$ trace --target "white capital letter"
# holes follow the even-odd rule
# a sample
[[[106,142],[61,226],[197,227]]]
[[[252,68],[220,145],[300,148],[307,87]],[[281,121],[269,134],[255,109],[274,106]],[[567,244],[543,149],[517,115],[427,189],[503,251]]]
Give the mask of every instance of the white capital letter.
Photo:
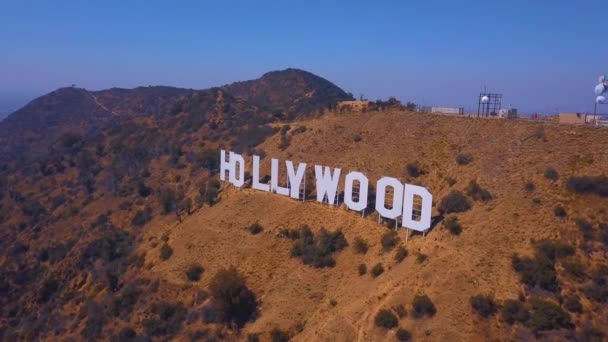
[[[242,187],[244,184],[244,172],[245,172],[244,168],[245,164],[244,159],[241,155],[236,153],[230,152],[230,162],[231,166],[230,181],[234,186],[238,187]],[[238,163],[239,174],[237,179],[236,169]]]
[[[282,195],[289,196],[289,189],[285,187],[282,187],[278,185],[279,179],[279,165],[278,160],[273,158],[271,161],[271,187],[272,191]]]
[[[305,163],[299,163],[298,166],[297,172],[294,172],[293,162],[287,160],[286,163],[289,183],[291,190],[291,197],[295,199],[299,199],[299,188],[305,173],[306,165]]]
[[[367,177],[363,174],[359,172],[351,172],[346,175],[345,180],[345,190],[344,201],[350,210],[361,211],[367,207],[368,191],[368,181]],[[353,193],[353,182],[358,180],[359,184],[359,197],[357,202],[354,202],[352,197]]]
[[[383,217],[391,219],[394,219],[401,215],[402,215],[403,195],[403,184],[398,180],[394,178],[390,177],[384,177],[377,181],[376,206],[376,211]],[[393,190],[392,208],[388,210],[385,206],[385,201],[386,189],[389,185]]]
[[[414,185],[406,184],[404,188],[404,194],[402,226],[408,228],[418,231],[424,231],[430,228],[431,224],[432,199],[432,195],[426,188]],[[420,196],[422,201],[421,204],[420,221],[413,220],[413,204],[415,195]]]
[[[229,178],[233,174],[232,165],[233,167],[232,158],[231,160],[227,162],[226,159],[226,153],[225,149],[220,151],[221,156],[220,171],[220,180],[222,181],[226,181],[226,171],[230,172],[229,173]]]
[[[260,173],[260,157],[256,155],[253,155],[253,165],[252,188],[255,189],[267,192],[271,190],[269,185],[264,183],[260,183],[260,177],[259,179]]]
[[[316,188],[317,196],[317,201],[322,203],[325,196],[327,195],[328,200],[330,204],[334,204],[335,202],[337,188],[341,170],[340,168],[335,168],[332,176],[330,168],[326,166],[324,171],[322,167],[323,166],[315,165]]]

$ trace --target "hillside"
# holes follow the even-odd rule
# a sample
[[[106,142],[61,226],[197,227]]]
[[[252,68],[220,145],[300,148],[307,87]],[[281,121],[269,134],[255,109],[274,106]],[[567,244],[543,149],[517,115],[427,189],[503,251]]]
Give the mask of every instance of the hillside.
[[[164,98],[121,103],[117,88],[103,95],[105,110],[83,98],[81,89],[62,89],[59,94],[36,100],[35,120],[64,115],[78,122],[77,108],[86,108],[97,134],[68,130],[68,121],[57,125],[60,135],[30,163],[6,163],[0,170],[0,340],[135,340],[135,336],[155,340],[278,340],[289,335],[294,341],[375,341],[397,339],[397,326],[408,331],[415,341],[458,340],[590,340],[607,332],[608,270],[605,266],[608,243],[608,189],[605,129],[535,122],[447,117],[392,110],[354,114],[325,111],[318,117],[280,122],[274,111],[225,88],[189,91],[171,100]],[[314,164],[364,172],[374,187],[378,177],[389,176],[426,187],[433,195],[434,227],[425,235],[415,234],[406,242],[403,228],[395,233],[373,213],[365,216],[316,202],[313,188],[304,202],[247,188],[239,189],[218,182],[219,148],[240,152],[250,164],[250,154],[262,155],[261,176],[269,175],[270,158],[308,163],[308,180]],[[471,208],[448,214],[444,200],[453,191],[461,192]],[[490,295],[492,301],[477,303],[478,312],[471,307],[471,296]],[[424,294],[433,302],[414,309],[413,299]],[[273,92],[265,102],[284,109],[282,100],[274,103]],[[388,316],[378,323],[377,316],[383,309]],[[72,96],[68,104],[52,98]],[[462,231],[453,227],[455,217]]]
[[[168,232],[176,256],[152,269],[175,286],[186,283],[181,275],[186,264],[195,260],[204,265],[209,274],[226,265],[236,265],[261,298],[261,316],[246,331],[266,333],[275,327],[291,332],[297,341],[320,340],[382,340],[395,334],[374,326],[374,316],[378,310],[404,304],[409,312],[414,295],[424,293],[432,299],[437,311],[435,317],[418,319],[407,316],[400,324],[414,335],[414,340],[515,340],[532,338],[532,332],[520,325],[509,326],[497,318],[483,319],[473,312],[468,300],[476,294],[492,294],[498,302],[536,294],[555,299],[552,294],[523,286],[511,263],[512,254],[533,255],[533,240],[562,240],[582,248],[575,252],[589,274],[594,267],[605,263],[605,246],[583,241],[573,218],[584,218],[596,224],[608,222],[607,198],[573,194],[565,189],[565,181],[569,176],[600,175],[608,164],[608,157],[601,149],[607,139],[604,130],[495,120],[478,120],[400,113],[374,113],[328,117],[300,123],[307,131],[292,136],[290,146],[281,152],[277,135],[259,146],[271,157],[341,167],[346,170],[364,170],[372,178],[389,175],[427,186],[438,201],[453,189],[464,191],[470,181],[476,179],[494,198],[487,203],[472,201],[472,210],[457,215],[464,231],[456,237],[439,225],[425,237],[417,235],[405,244],[409,254],[403,262],[395,264],[393,251],[384,253],[380,241],[387,228],[378,224],[376,217],[362,218],[353,213],[313,202],[300,203],[280,196],[252,190],[226,189],[219,204],[195,214],[177,226],[152,228],[149,234],[157,238]],[[369,242],[369,252],[358,256],[351,247],[337,255],[335,268],[318,270],[304,265],[290,254],[291,242],[277,237],[279,230],[305,224],[315,228],[342,229],[350,245],[357,236]],[[559,276],[561,298],[576,292],[581,295],[585,311],[571,315],[580,335],[587,324],[600,328],[607,316],[605,305],[591,301],[580,293],[581,279],[575,281],[561,269]],[[356,274],[358,263],[366,263],[369,268],[380,261],[388,269],[376,279]],[[416,179],[407,176],[404,165],[417,161],[426,172]],[[470,152],[474,159],[469,165],[459,166],[453,158],[462,151]],[[252,236],[244,228],[257,221],[265,228],[262,234]],[[558,169],[560,180],[547,180],[543,174],[549,166]],[[568,218],[555,217],[554,208],[560,204],[567,211]],[[574,332],[564,331],[543,336],[573,336]],[[536,185],[533,191],[525,190],[528,181]],[[361,135],[361,141],[353,143],[353,135]],[[400,239],[405,240],[405,231],[399,231]],[[416,255],[427,255],[421,263]],[[447,179],[455,180],[451,187]],[[208,278],[201,281],[203,288]]]
[[[42,157],[48,152],[48,148],[66,132],[90,136],[98,134],[109,126],[140,117],[151,117],[155,121],[160,116],[179,113],[182,105],[188,107],[189,96],[214,89],[193,90],[164,86],[150,86],[131,89],[113,88],[105,90],[95,91],[72,87],[59,89],[34,100],[0,122],[0,164],[18,160],[30,161],[35,158]],[[244,116],[255,112],[266,117],[265,121],[289,120],[298,115],[305,116],[334,105],[339,101],[350,98],[344,91],[328,81],[308,72],[295,69],[268,72],[256,80],[238,82],[224,86],[224,90],[252,108]]]

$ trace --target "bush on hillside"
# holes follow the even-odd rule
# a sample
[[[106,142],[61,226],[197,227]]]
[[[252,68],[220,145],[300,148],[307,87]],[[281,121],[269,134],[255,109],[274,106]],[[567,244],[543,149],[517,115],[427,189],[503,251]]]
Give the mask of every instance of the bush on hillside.
[[[122,288],[120,292],[112,299],[108,307],[108,312],[111,316],[115,317],[119,317],[128,318],[128,317],[137,303],[142,292],[142,290],[134,284],[128,284]]]
[[[395,255],[394,256],[394,260],[398,263],[402,262],[408,254],[408,252],[406,248],[402,246],[399,246],[396,251]]]
[[[544,172],[544,177],[552,181],[556,181],[559,179],[559,175],[556,169],[552,167],[548,167]]]
[[[368,250],[368,246],[367,242],[359,237],[356,237],[354,240],[353,248],[357,254],[366,254]]]
[[[491,194],[485,189],[482,188],[475,180],[471,180],[467,187],[466,191],[467,195],[474,199],[475,200],[479,200],[485,202],[491,200],[492,198]]]
[[[512,325],[517,322],[521,323],[525,323],[528,321],[530,314],[523,302],[516,300],[506,300],[503,304],[501,311],[501,316],[503,320],[507,323]]]
[[[512,261],[512,266],[516,272],[520,273],[522,282],[531,287],[539,286],[542,289],[553,292],[557,291],[559,288],[556,272],[553,264],[550,259],[543,256],[538,256],[534,258],[513,256]]]
[[[472,308],[481,316],[485,318],[489,317],[493,315],[497,312],[498,307],[495,301],[493,296],[489,295],[483,295],[479,294],[470,298],[470,303]]]
[[[160,259],[164,261],[169,259],[172,255],[173,253],[173,249],[166,243],[164,243],[161,247],[159,257],[160,255]]]
[[[358,267],[358,273],[360,276],[366,274],[367,272],[367,268],[366,264],[360,264]]]
[[[263,227],[257,222],[255,223],[254,223],[248,227],[248,231],[253,235],[259,234],[259,233],[263,231]]]
[[[322,228],[317,238],[314,235],[308,226],[305,226],[300,229],[300,237],[294,242],[291,252],[292,256],[300,258],[304,264],[318,268],[331,267],[335,266],[335,261],[332,256],[333,253],[342,250],[348,245],[344,236],[341,230],[330,232]]]
[[[567,257],[575,255],[575,248],[571,245],[567,243],[561,241],[555,240],[540,240],[535,243],[535,247],[537,254],[547,258],[552,262],[558,259]]]
[[[277,328],[273,328],[270,333],[271,337],[271,342],[287,342],[291,339],[288,333],[281,330]]]
[[[576,224],[579,229],[585,240],[589,240],[593,239],[593,227],[591,223],[590,223],[586,220],[582,218],[576,218],[575,221]]]
[[[430,298],[426,295],[415,295],[412,305],[413,307],[413,316],[416,318],[420,318],[424,316],[428,316],[431,317],[435,315],[436,309],[433,303]]]
[[[412,340],[412,336],[411,336],[410,332],[402,328],[399,328],[397,331],[396,336],[398,341],[401,342],[408,342]]]
[[[186,276],[189,281],[199,281],[202,273],[204,272],[204,268],[199,264],[191,264],[186,270]]]
[[[529,181],[527,182],[526,182],[524,187],[527,192],[533,192],[535,189],[536,188],[534,183]]]
[[[385,309],[380,309],[382,310],[379,310],[375,317],[374,321],[376,326],[381,327],[388,329],[392,329],[398,326],[399,324],[398,318],[389,310]]]
[[[556,217],[563,217],[567,216],[567,214],[564,208],[560,205],[559,205],[554,208],[554,213]]]
[[[527,323],[527,326],[535,332],[549,330],[553,330],[563,328],[572,328],[572,325],[570,315],[566,312],[558,305],[549,301],[534,297],[530,299],[531,309],[530,318]]]
[[[181,329],[187,314],[187,310],[182,303],[177,303],[161,302],[153,305],[151,309],[152,313],[157,317],[145,319],[142,323],[145,334],[152,336],[172,336],[178,333]]]
[[[580,297],[576,295],[572,295],[565,298],[563,305],[565,309],[571,312],[580,313],[581,313],[583,308],[581,303],[580,302]]]
[[[451,216],[443,220],[443,226],[449,230],[452,235],[458,235],[462,232],[462,228],[456,216]]]
[[[244,278],[240,275],[235,268],[219,270],[212,279],[209,285],[209,289],[212,299],[212,303],[216,310],[217,321],[227,323],[234,323],[240,328],[247,322],[255,318],[258,306],[257,300],[255,295],[247,286]]]
[[[384,272],[384,268],[382,264],[381,263],[377,263],[371,270],[370,273],[373,278],[375,278],[382,274]]]
[[[571,191],[581,194],[595,194],[602,197],[608,197],[608,177],[604,176],[591,177],[589,176],[581,176],[579,177],[570,177],[567,182],[567,188]]]
[[[418,163],[408,163],[406,166],[406,170],[409,177],[416,178],[422,175],[424,175],[425,172],[424,171]]]
[[[438,207],[438,209],[441,213],[445,214],[463,212],[467,211],[471,208],[470,204],[466,198],[463,194],[457,191],[453,191],[445,196],[441,201]]]
[[[473,159],[471,154],[466,152],[462,152],[458,154],[455,159],[458,165],[468,165],[472,160]]]
[[[397,232],[393,230],[390,230],[386,232],[382,235],[381,242],[384,251],[389,251],[393,249],[400,240],[400,238],[397,233]]]
[[[151,220],[152,216],[152,210],[150,207],[146,207],[142,210],[140,210],[136,213],[131,222],[134,226],[142,226],[149,222]]]
[[[572,260],[567,260],[562,263],[565,272],[569,275],[575,278],[580,280],[584,278],[586,276],[586,272],[584,264],[578,259],[570,259]]]

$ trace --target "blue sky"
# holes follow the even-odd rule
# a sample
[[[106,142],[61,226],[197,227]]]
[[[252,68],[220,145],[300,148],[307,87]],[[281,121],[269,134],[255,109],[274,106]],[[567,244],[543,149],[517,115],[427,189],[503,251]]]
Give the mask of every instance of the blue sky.
[[[357,96],[361,94],[371,99],[393,96],[427,105],[460,106],[476,110],[476,96],[483,87],[504,94],[503,103],[527,112],[585,111],[593,109],[593,88],[599,75],[608,72],[608,50],[605,14],[608,9],[608,1],[423,1],[275,1],[177,1],[173,2],[137,1],[106,1],[87,6],[85,1],[21,2],[0,0],[0,113],[17,108],[34,98],[57,88],[73,84],[94,90],[112,87],[133,87],[141,85],[169,85],[192,88],[201,88],[255,78],[267,71],[292,67],[302,68],[324,77]]]

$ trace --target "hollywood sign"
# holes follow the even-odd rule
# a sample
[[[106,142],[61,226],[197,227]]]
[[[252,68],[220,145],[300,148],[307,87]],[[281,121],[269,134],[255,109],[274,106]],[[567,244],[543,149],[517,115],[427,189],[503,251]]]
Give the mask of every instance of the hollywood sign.
[[[391,177],[381,177],[376,184],[376,196],[375,209],[381,217],[400,221],[403,227],[423,232],[431,227],[432,195],[425,187],[409,184],[404,184],[398,179]],[[270,184],[260,182],[260,156],[252,155],[252,180],[251,187],[257,190],[274,193],[296,199],[304,199],[304,195],[301,191],[306,173],[306,163],[298,163],[297,168],[292,161],[285,160],[285,165],[287,172],[287,187],[279,185],[279,159],[271,158],[271,171]],[[344,204],[353,211],[363,212],[368,207],[368,190],[369,180],[362,172],[352,171],[346,174],[344,178]],[[319,203],[338,204],[338,191],[341,169],[326,166],[314,165],[314,172],[316,180],[316,196]],[[242,155],[232,152],[228,152],[228,158],[225,150],[220,150],[220,181],[227,181],[236,187],[243,187],[245,183],[245,161]],[[389,207],[385,202],[390,188],[393,195]]]

